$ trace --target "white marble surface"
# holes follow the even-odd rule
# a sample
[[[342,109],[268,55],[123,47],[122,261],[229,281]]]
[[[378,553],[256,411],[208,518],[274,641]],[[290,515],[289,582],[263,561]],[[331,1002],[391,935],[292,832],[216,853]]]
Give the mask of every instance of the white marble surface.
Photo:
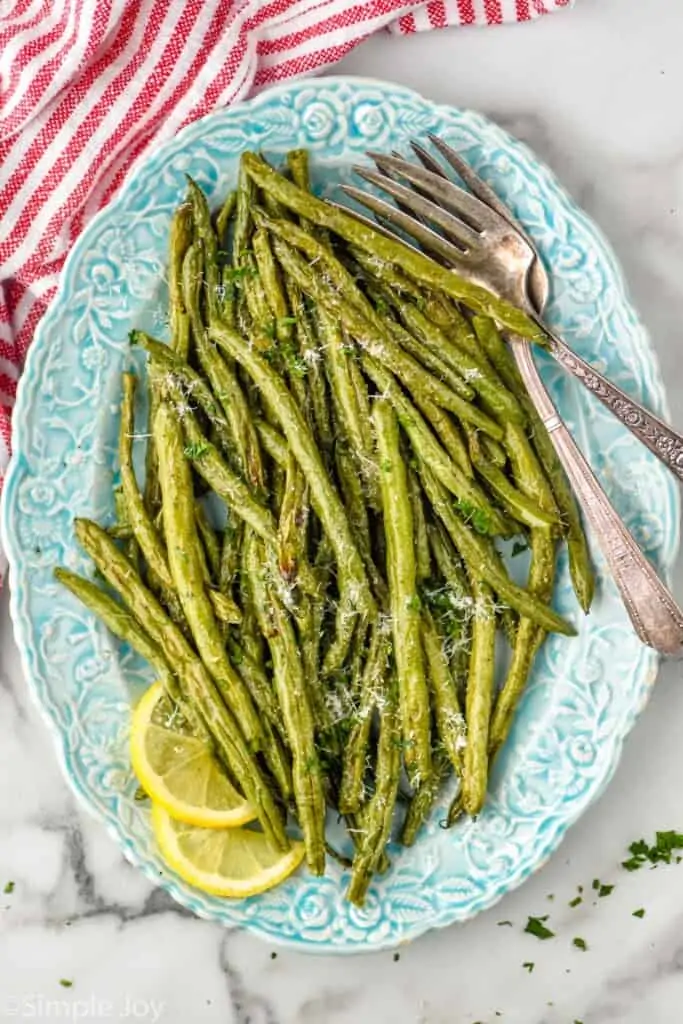
[[[348,959],[315,959],[279,952],[247,936],[192,919],[129,867],[101,828],[78,808],[62,779],[46,730],[29,702],[9,624],[6,592],[0,600],[0,1016],[97,1020],[126,1017],[175,1024],[198,1021],[249,1024],[381,1024],[680,1024],[683,1012],[683,866],[629,874],[618,867],[629,841],[658,829],[683,828],[680,733],[683,710],[682,663],[664,666],[649,706],[628,743],[620,769],[604,798],[576,825],[552,862],[517,892],[467,926],[430,935],[400,953]],[[625,267],[637,303],[651,329],[669,389],[674,421],[683,428],[683,368],[678,351],[683,317],[683,122],[681,118],[683,7],[670,0],[579,0],[574,11],[525,27],[444,32],[405,40],[384,37],[371,40],[344,63],[344,72],[396,80],[440,101],[481,109],[527,142],[548,162],[611,239]],[[594,878],[617,885],[611,896],[570,909],[567,902]],[[527,915],[549,914],[557,938],[543,943],[521,931]],[[571,946],[574,936],[584,937],[590,949],[584,953]],[[2,895],[2,886],[13,879],[14,893]],[[642,921],[631,916],[641,906],[647,910]],[[683,594],[683,573],[678,569],[677,592]]]

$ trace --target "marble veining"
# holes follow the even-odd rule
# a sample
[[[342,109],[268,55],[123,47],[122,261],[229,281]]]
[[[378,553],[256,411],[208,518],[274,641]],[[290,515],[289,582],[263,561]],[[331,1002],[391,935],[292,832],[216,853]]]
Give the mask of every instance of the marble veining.
[[[269,1024],[563,1024],[680,1024],[683,1012],[683,866],[627,874],[618,866],[630,841],[663,828],[683,828],[679,741],[683,699],[681,661],[663,666],[652,700],[629,740],[617,775],[603,799],[574,827],[551,862],[519,890],[466,926],[432,934],[399,951],[365,957],[316,959],[277,950],[249,936],[194,919],[126,863],[102,828],[77,809],[59,772],[46,729],[28,700],[10,630],[5,592],[0,601],[0,1018],[124,1019]],[[616,0],[578,0],[575,10],[529,27],[446,33],[408,40],[376,38],[351,57],[340,71],[398,80],[440,101],[477,108],[532,145],[608,235],[623,264],[635,301],[655,340],[676,426],[683,427],[679,335],[683,318],[681,197],[683,193],[683,142],[679,106],[683,75],[677,53],[683,31],[683,12],[668,0],[626,5]],[[548,915],[556,937],[544,943],[522,932],[528,915]],[[609,898],[593,899],[589,890],[594,877],[616,886]],[[576,909],[568,906],[582,884],[588,896]],[[571,945],[578,935],[589,944],[585,954]],[[641,921],[631,914],[641,906],[647,912]],[[8,881],[15,882],[13,893],[1,892]],[[683,571],[674,580],[683,593]]]

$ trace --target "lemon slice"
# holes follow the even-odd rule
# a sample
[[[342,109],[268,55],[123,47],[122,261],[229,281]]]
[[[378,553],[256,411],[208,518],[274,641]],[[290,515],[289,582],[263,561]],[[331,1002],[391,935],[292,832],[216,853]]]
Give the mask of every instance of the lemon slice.
[[[146,692],[133,713],[131,729],[131,758],[134,771],[148,796],[180,821],[206,828],[225,828],[238,826],[254,819],[255,814],[251,806],[229,781],[205,740],[196,735],[166,696],[160,684],[156,683]]]
[[[166,862],[186,881],[204,892],[226,897],[243,898],[265,891],[282,882],[298,868],[303,860],[305,851],[302,842],[293,842],[290,851],[283,853],[275,848],[263,833],[241,828],[219,830],[196,827],[176,820],[158,803],[152,806],[152,825],[159,848]]]

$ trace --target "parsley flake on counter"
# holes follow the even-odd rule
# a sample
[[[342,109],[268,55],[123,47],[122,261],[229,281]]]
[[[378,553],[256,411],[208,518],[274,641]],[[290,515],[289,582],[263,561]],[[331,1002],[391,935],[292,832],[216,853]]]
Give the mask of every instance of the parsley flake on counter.
[[[632,916],[642,919],[645,915],[645,908],[641,908],[636,910],[632,913]]]
[[[529,916],[524,932],[531,934],[540,939],[545,940],[554,937],[555,933],[545,926],[544,922],[548,920],[548,915],[541,917],[535,917]]]
[[[508,926],[512,927],[512,921],[507,920],[503,920],[498,922],[497,921],[497,926]]]
[[[73,985],[73,981],[62,977],[59,981],[60,986],[67,988],[71,988]]]
[[[674,851],[683,850],[683,834],[671,830],[655,832],[655,845],[649,847],[644,839],[633,842],[629,847],[630,858],[622,862],[622,866],[628,871],[638,870],[647,863],[656,866],[660,863],[671,864]],[[677,856],[674,862],[679,863],[681,858]]]
[[[586,942],[583,938],[579,937],[575,937],[573,940],[573,946],[583,951],[587,951],[588,947]]]
[[[611,894],[615,887],[614,885],[600,884],[598,890],[598,897],[600,898],[608,896]]]
[[[3,891],[4,894],[13,894],[15,887],[15,881],[8,881],[5,885]]]
[[[535,962],[524,962],[522,965],[524,969],[525,969],[530,973],[534,972],[533,971],[535,966]]]
[[[569,902],[568,906],[573,908],[579,905],[583,902],[583,898],[581,896],[577,896]]]

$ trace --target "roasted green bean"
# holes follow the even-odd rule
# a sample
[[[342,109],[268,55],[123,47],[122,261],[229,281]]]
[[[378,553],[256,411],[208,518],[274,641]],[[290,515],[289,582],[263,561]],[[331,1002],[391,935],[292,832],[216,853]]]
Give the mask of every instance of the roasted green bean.
[[[260,157],[253,153],[244,153],[242,159],[242,168],[259,187],[272,193],[281,203],[319,226],[327,228],[366,251],[401,267],[403,271],[427,286],[466,303],[473,310],[491,317],[506,328],[522,336],[534,339],[543,338],[539,328],[522,312],[494,295],[484,288],[466,281],[449,269],[444,268],[426,256],[396,240],[390,239],[369,227],[341,209],[304,192],[273,169]]]
[[[458,394],[422,366],[416,359],[397,344],[388,330],[380,330],[351,302],[344,301],[343,295],[314,274],[293,248],[279,238],[275,238],[273,247],[280,262],[306,294],[310,295],[335,318],[341,322],[364,350],[394,373],[411,392],[421,394],[483,430],[500,441],[503,436],[503,431],[499,424],[472,402]]]
[[[380,468],[380,482],[387,547],[387,571],[394,638],[394,656],[398,681],[405,764],[411,781],[416,785],[431,774],[429,704],[420,627],[420,599],[418,595],[413,535],[413,521],[406,467],[400,452],[398,422],[391,405],[386,400],[375,400],[372,413]]]
[[[438,751],[435,755],[433,768],[431,776],[422,783],[411,799],[407,809],[401,833],[400,840],[403,846],[411,846],[415,842],[419,830],[425,822],[437,798],[442,787],[453,770],[450,761],[443,753]]]
[[[455,682],[452,676],[444,648],[444,642],[438,632],[428,608],[422,611],[422,640],[427,668],[427,673],[434,711],[435,724],[439,739],[457,774],[462,776],[463,764],[463,751],[467,744],[465,718],[461,710]]]
[[[362,839],[353,861],[352,872],[347,894],[348,899],[359,906],[363,905],[373,873],[378,867],[388,842],[400,778],[400,741],[401,731],[396,680],[390,677],[381,699],[380,728],[376,769],[375,790],[362,817]]]
[[[513,358],[494,324],[487,317],[475,317],[473,323],[480,343],[510,390],[516,393],[527,415],[533,444],[550,483],[558,506],[567,526],[567,542],[570,570],[574,591],[583,610],[588,613],[594,596],[595,579],[585,534],[575,498],[546,428],[530,398]]]
[[[471,582],[474,600],[471,650],[466,703],[467,738],[463,759],[462,794],[461,798],[464,811],[472,816],[478,814],[485,801],[488,777],[489,727],[493,697],[495,658],[496,618],[491,591],[488,586],[473,576]]]
[[[236,190],[228,193],[218,214],[216,217],[215,226],[218,243],[223,245],[229,223],[235,211],[237,200],[237,194]]]
[[[167,616],[160,605],[135,572],[131,564],[102,529],[88,520],[75,519],[76,537],[109,584],[120,593],[132,613],[176,670],[178,680],[187,699],[193,703],[213,738],[219,754],[234,777],[239,780],[245,795],[255,807],[264,830],[279,849],[287,849],[289,845],[282,818],[257,764],[249,753],[242,733],[232,713],[225,705],[209,673],[178,629]]]
[[[252,536],[248,540],[249,548],[247,559],[250,588],[262,631],[268,642],[273,662],[273,675],[293,761],[293,787],[299,821],[303,832],[308,867],[314,875],[323,874],[325,863],[324,831],[325,807],[320,764],[315,745],[313,716],[308,698],[299,652],[293,627],[279,598],[274,581],[264,569],[266,554],[261,542]]]
[[[379,389],[380,394],[391,402],[401,425],[410,440],[416,458],[428,465],[444,485],[470,513],[477,516],[477,522],[482,532],[494,534],[508,533],[505,521],[498,510],[493,507],[482,488],[456,465],[443,450],[418,411],[406,396],[390,373],[377,361],[366,355],[363,360],[364,369]]]
[[[377,625],[374,629],[363,673],[359,703],[343,753],[343,768],[338,807],[342,814],[354,814],[358,812],[364,800],[364,780],[372,720],[372,714],[382,697],[389,647],[389,639],[383,626]]]
[[[185,701],[177,681],[169,664],[159,647],[155,644],[134,615],[103,591],[98,585],[63,568],[55,568],[54,573],[55,578],[66,587],[90,610],[105,624],[111,633],[121,640],[127,643],[150,664],[169,699],[177,704]],[[204,729],[201,719],[183,704],[183,714],[200,730]]]
[[[511,581],[499,557],[483,537],[474,532],[456,513],[440,483],[424,464],[419,470],[425,490],[436,513],[442,520],[456,548],[462,555],[470,570],[471,576],[487,583],[501,599],[517,610],[521,614],[526,615],[546,630],[570,636],[577,635],[574,627],[537,598]]]
[[[154,431],[159,463],[159,472],[163,501],[163,514],[170,570],[175,582],[183,609],[199,652],[229,708],[233,710],[249,745],[256,750],[262,747],[264,738],[259,719],[247,688],[230,663],[203,580],[198,536],[195,522],[194,501],[190,465],[184,454],[184,441],[181,425],[169,405],[162,402],[155,418]]]
[[[505,679],[496,701],[491,726],[489,742],[489,752],[493,756],[504,743],[510,728],[513,715],[527,681],[535,655],[546,635],[531,619],[522,616],[518,624],[511,662]],[[555,543],[546,531],[534,530],[531,534],[531,559],[528,582],[529,591],[546,602],[552,597],[555,554]]]
[[[312,502],[333,544],[342,585],[353,591],[353,599],[358,611],[371,610],[374,606],[363,564],[354,542],[346,515],[338,495],[329,479],[318,449],[301,413],[281,379],[263,358],[238,336],[225,327],[216,325],[210,329],[216,343],[245,368],[276,413],[288,442],[308,482]]]

